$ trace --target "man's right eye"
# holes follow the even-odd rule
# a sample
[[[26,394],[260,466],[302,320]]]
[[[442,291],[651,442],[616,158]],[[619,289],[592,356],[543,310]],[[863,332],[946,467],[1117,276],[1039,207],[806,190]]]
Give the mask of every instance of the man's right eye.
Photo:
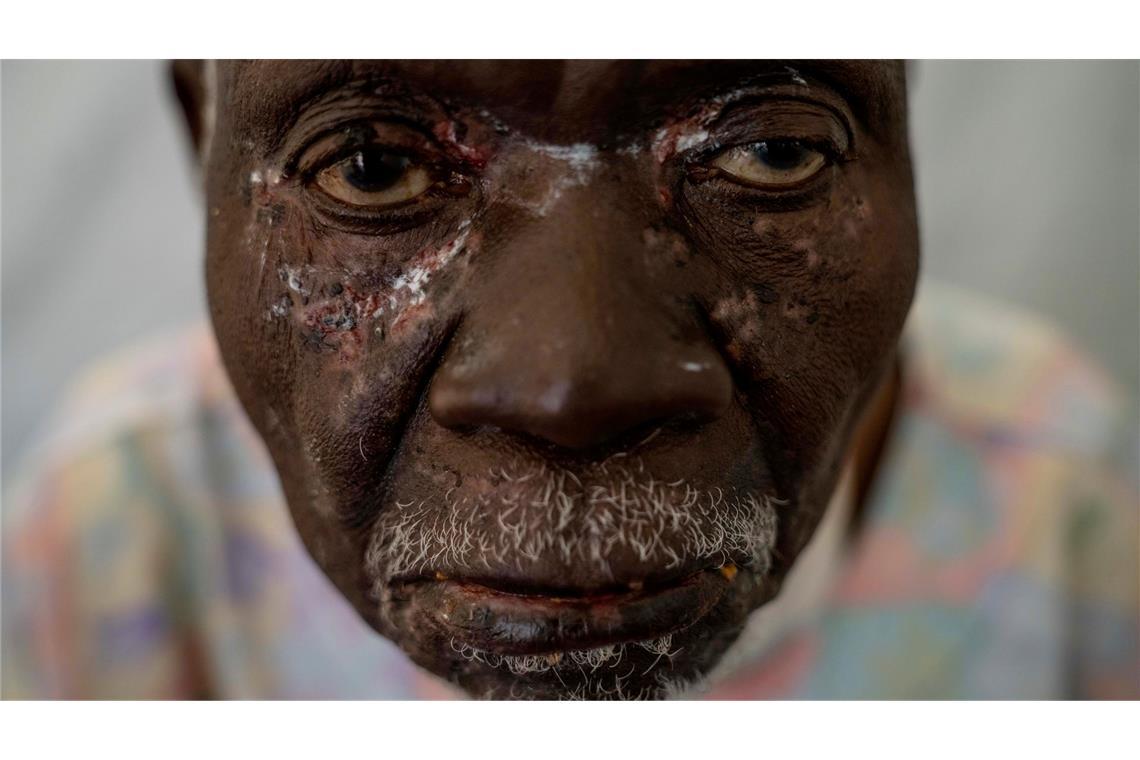
[[[407,154],[381,146],[367,146],[359,149],[320,171],[315,179],[318,188],[334,199],[346,204],[362,208],[390,208],[415,200],[433,185],[433,177],[429,167],[418,163]]]

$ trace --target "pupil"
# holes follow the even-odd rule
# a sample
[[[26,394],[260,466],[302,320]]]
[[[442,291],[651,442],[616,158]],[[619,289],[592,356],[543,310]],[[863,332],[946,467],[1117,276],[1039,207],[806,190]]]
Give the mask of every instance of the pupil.
[[[342,171],[343,178],[354,187],[364,192],[379,192],[392,187],[401,178],[410,162],[408,157],[379,149],[369,148],[356,152],[345,165]]]
[[[806,150],[799,142],[788,140],[770,141],[759,143],[754,151],[757,158],[763,163],[777,170],[789,170],[799,167],[804,162]]]

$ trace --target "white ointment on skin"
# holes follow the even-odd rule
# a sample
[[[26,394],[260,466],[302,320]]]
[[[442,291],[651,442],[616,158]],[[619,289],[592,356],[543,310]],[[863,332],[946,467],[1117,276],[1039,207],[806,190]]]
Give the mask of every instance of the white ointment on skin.
[[[557,145],[528,141],[524,143],[525,149],[545,158],[566,165],[540,189],[535,192],[521,195],[513,190],[507,190],[506,197],[511,201],[540,217],[546,216],[556,205],[566,190],[588,184],[594,174],[601,165],[598,157],[599,151],[597,147],[588,143],[576,143],[568,145]]]

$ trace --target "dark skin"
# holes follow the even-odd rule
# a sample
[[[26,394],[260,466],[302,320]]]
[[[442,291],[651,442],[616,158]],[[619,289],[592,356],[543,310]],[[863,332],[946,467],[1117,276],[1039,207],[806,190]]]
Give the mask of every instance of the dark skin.
[[[879,62],[293,62],[175,64],[176,82],[204,163],[209,214],[207,274],[212,320],[234,388],[273,455],[296,527],[313,557],[366,621],[429,670],[480,697],[658,697],[705,674],[737,637],[750,612],[772,599],[823,515],[844,465],[854,463],[858,492],[866,493],[895,399],[897,341],[913,295],[918,252],[902,64]]]

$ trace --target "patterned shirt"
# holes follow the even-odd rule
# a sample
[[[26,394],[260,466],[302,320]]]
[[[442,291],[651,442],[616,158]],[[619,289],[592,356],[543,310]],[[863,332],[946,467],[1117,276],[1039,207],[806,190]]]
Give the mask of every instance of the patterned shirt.
[[[730,698],[1103,698],[1140,696],[1137,449],[1136,421],[1119,389],[1050,327],[1025,314],[947,288],[924,285],[904,335],[904,387],[895,424],[859,531],[847,539],[835,504],[777,601],[755,613],[742,638],[695,696]],[[269,457],[232,393],[207,326],[104,361],[82,379],[7,493],[3,508],[3,695],[7,698],[407,698],[457,696],[451,687],[411,664],[397,648],[367,628],[306,554],[288,516]]]

